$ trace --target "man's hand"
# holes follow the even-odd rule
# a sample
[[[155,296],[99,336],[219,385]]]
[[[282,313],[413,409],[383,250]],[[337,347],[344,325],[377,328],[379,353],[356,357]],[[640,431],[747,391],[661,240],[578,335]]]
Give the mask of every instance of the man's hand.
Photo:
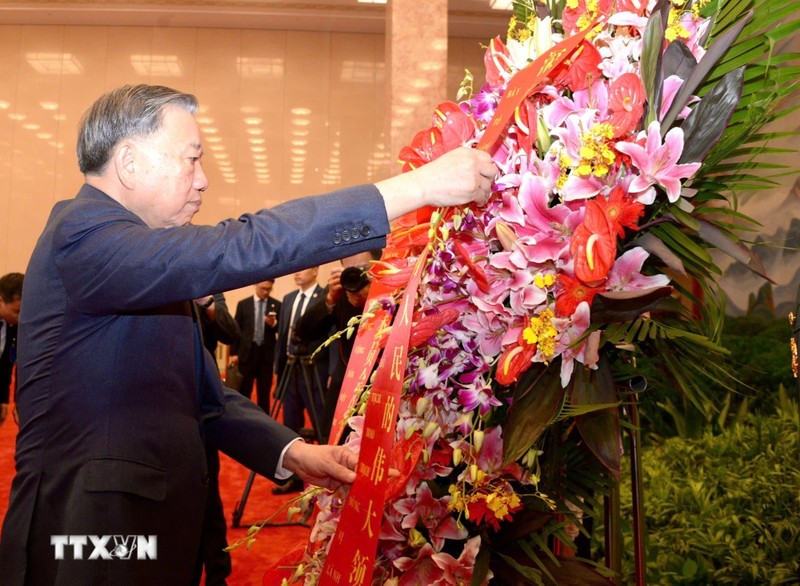
[[[491,192],[492,184],[497,174],[497,169],[488,153],[475,149],[461,147],[451,151],[415,170],[379,182],[375,184],[383,196],[389,221],[395,219],[409,212],[424,206],[453,206],[475,202],[479,204],[485,203]]]
[[[322,487],[334,489],[343,484],[351,484],[356,478],[355,471],[358,459],[356,454],[344,446],[335,446],[308,444],[301,441],[296,441],[289,446],[284,456],[283,466],[296,474],[306,482]]]
[[[328,291],[326,297],[326,303],[329,307],[335,305],[340,297],[344,287],[341,286],[340,277],[343,269],[339,267],[335,267],[331,271],[328,281]]]
[[[364,287],[360,290],[356,292],[352,292],[348,291],[346,293],[347,300],[351,306],[360,309],[364,308],[370,292],[371,282]]]

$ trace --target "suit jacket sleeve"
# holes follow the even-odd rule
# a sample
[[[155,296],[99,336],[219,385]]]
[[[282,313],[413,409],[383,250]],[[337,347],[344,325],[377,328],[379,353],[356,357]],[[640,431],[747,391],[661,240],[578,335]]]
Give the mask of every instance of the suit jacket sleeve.
[[[268,478],[275,480],[275,473],[280,455],[284,446],[299,436],[270,417],[255,403],[237,392],[224,388],[224,414],[220,417],[208,420],[205,426],[206,436],[210,443],[227,455],[252,470]]]
[[[53,211],[55,266],[75,309],[91,315],[103,315],[148,309],[245,286],[383,246],[389,226],[382,197],[373,185],[344,189],[327,195],[302,198],[211,226],[188,225],[174,228],[151,229],[135,215],[95,188],[85,184],[71,205],[59,206]]]
[[[231,345],[236,344],[241,334],[239,326],[229,312],[226,301],[222,293],[213,294],[214,302],[214,320],[210,321],[211,326],[219,342]]]

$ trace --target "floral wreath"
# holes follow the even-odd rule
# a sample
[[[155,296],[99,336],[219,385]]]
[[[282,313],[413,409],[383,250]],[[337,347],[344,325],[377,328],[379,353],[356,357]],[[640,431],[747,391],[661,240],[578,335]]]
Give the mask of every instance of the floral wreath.
[[[393,311],[423,250],[426,256],[414,308],[402,396],[399,402],[392,463],[400,475],[389,482],[374,565],[367,574],[375,584],[486,584],[494,577],[502,582],[608,584],[608,576],[620,573],[619,543],[605,541],[605,565],[580,556],[579,536],[588,537],[587,519],[612,523],[602,497],[612,494],[619,479],[622,448],[620,410],[629,411],[635,399],[636,354],[659,355],[665,375],[694,401],[704,400],[702,377],[730,384],[718,339],[725,300],[712,277],[719,272],[707,249],[718,248],[763,276],[762,266],[733,230],[749,223],[731,204],[729,195],[770,184],[754,170],[770,136],[757,131],[781,115],[776,106],[793,91],[797,68],[785,65],[797,55],[775,56],[767,49],[797,28],[790,0],[760,1],[755,12],[752,4],[724,1],[569,0],[535,5],[516,1],[506,40],[491,39],[485,52],[486,82],[476,93],[469,72],[455,101],[437,106],[431,127],[418,133],[399,155],[405,170],[415,169],[457,146],[475,146],[486,131],[515,76],[551,48],[580,33],[586,36],[515,109],[513,120],[491,147],[500,175],[486,206],[416,212],[395,223],[383,258],[372,267],[373,279],[389,292],[364,314],[367,321],[378,307]],[[346,488],[332,493],[313,488],[304,495],[301,509],[317,511],[310,542],[299,564],[283,574],[286,583],[318,584],[346,500]],[[368,383],[349,412],[347,446],[360,450],[370,387]],[[745,163],[726,162],[747,153]]]

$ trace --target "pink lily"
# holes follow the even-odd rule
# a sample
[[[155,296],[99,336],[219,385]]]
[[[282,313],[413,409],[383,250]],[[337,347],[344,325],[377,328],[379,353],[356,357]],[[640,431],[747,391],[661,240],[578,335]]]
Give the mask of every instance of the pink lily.
[[[639,134],[638,139],[646,138],[645,146],[630,142],[620,142],[615,146],[619,152],[630,156],[633,164],[641,173],[631,182],[630,193],[639,194],[637,200],[649,206],[655,201],[655,192],[651,185],[657,184],[664,189],[670,202],[675,203],[681,195],[681,179],[691,177],[699,168],[701,163],[677,164],[684,147],[684,135],[681,128],[673,128],[667,134],[662,145],[660,123],[654,120],[646,131]]]
[[[460,555],[457,560],[447,553],[435,553],[430,557],[434,562],[443,572],[442,578],[431,584],[442,585],[458,585],[471,583],[472,576],[477,555],[480,549],[481,540],[480,536],[475,536],[466,542]],[[493,576],[491,570],[482,584],[486,584]]]
[[[618,257],[610,271],[605,285],[609,291],[628,291],[641,290],[668,285],[671,279],[663,274],[647,276],[641,274],[641,269],[645,260],[650,256],[642,247],[635,247]]]

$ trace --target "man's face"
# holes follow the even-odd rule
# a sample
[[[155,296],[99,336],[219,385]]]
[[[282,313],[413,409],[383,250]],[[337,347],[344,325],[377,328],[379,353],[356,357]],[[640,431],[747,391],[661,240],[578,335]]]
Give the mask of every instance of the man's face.
[[[161,128],[152,135],[132,139],[135,169],[134,187],[125,200],[125,205],[153,228],[173,227],[188,224],[200,208],[202,201],[202,193],[209,185],[201,163],[202,150],[200,130],[193,115],[180,108],[172,106],[164,110]]]
[[[21,299],[17,298],[10,302],[6,302],[0,297],[0,318],[12,325],[17,325],[19,320],[19,316],[21,305]]]
[[[306,289],[316,282],[317,272],[318,274],[318,268],[310,268],[294,273],[294,280],[297,286],[302,289]]]
[[[345,258],[340,261],[343,267],[346,268],[358,266],[369,266],[372,260],[372,256],[370,252],[362,252]]]
[[[271,281],[264,281],[256,284],[255,287],[255,293],[259,299],[266,299],[270,295],[273,288],[274,283]]]

